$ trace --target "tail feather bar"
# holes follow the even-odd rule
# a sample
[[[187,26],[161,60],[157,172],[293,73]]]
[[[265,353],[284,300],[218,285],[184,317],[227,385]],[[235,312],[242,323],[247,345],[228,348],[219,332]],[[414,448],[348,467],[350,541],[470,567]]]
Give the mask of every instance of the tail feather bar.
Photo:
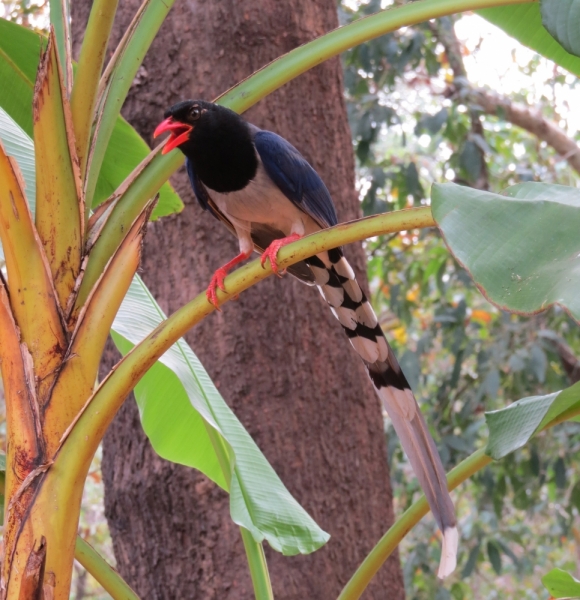
[[[313,272],[320,291],[344,329],[352,345],[365,364],[377,392],[383,402],[426,497],[437,523],[443,534],[442,552],[438,576],[443,578],[455,570],[458,539],[454,507],[448,492],[445,473],[437,450],[415,398],[392,350],[389,346],[371,306],[357,282],[353,271],[339,248],[310,258],[306,261]]]

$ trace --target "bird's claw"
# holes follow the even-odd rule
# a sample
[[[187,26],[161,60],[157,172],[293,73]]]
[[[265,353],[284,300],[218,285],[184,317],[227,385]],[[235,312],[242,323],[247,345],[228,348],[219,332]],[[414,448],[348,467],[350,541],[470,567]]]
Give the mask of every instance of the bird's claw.
[[[261,264],[262,268],[266,268],[265,264],[268,259],[270,260],[272,271],[281,278],[278,267],[277,260],[277,254],[281,246],[275,241],[265,250],[261,257]]]
[[[275,240],[265,249],[261,257],[261,264],[264,269],[265,267],[265,263],[269,258],[272,270],[277,276],[282,277],[282,275],[286,273],[286,268],[280,273],[277,260],[277,254],[282,247],[301,238],[301,236],[296,233],[281,239]]]
[[[213,275],[206,291],[206,298],[218,311],[222,311],[219,306],[219,302],[217,296],[217,290],[218,288],[224,292],[226,292],[224,282],[227,272],[224,268],[219,268]]]

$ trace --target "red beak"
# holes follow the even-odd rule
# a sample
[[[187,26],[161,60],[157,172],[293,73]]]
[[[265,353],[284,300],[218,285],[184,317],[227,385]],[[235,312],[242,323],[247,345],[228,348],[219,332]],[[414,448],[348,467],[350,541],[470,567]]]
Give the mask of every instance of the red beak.
[[[171,133],[162,151],[162,154],[166,154],[189,139],[189,134],[194,128],[190,125],[179,122],[173,120],[173,117],[169,117],[159,124],[155,130],[153,136],[155,138],[168,131]]]

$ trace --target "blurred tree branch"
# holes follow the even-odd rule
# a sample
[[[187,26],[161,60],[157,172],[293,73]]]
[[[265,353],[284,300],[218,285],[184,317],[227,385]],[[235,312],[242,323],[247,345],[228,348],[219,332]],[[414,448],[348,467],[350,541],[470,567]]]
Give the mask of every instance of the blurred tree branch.
[[[451,69],[453,73],[453,85],[460,89],[469,85],[468,79],[461,52],[461,46],[454,29],[454,21],[452,17],[444,17],[429,23],[432,31],[444,48]],[[471,124],[471,136],[475,139],[480,138],[483,142],[485,139],[485,134],[482,122],[480,116],[481,112],[477,106],[470,105],[469,109]],[[485,153],[480,144],[476,144],[481,161],[481,171],[479,176],[476,181],[472,182],[472,186],[477,189],[488,190],[489,188],[488,168],[485,160]]]
[[[455,33],[453,20],[450,16],[436,20],[430,24],[433,33],[444,47],[449,65],[453,73],[454,78],[445,93],[445,97],[466,102],[470,111],[473,133],[483,136],[483,128],[479,117],[481,113],[496,116],[529,132],[552,147],[576,172],[580,174],[580,148],[576,142],[567,135],[565,131],[543,116],[540,111],[514,102],[507,97],[481,88],[475,88],[470,85],[461,52],[461,45]],[[479,187],[484,185],[483,173],[474,188],[486,189],[489,187]],[[487,180],[487,169],[485,173]]]
[[[550,146],[578,173],[580,173],[580,146],[554,123],[542,116],[540,112],[521,104],[514,103],[508,98],[483,89],[472,89],[469,94],[472,101],[486,114],[497,116],[513,124],[526,130],[534,135],[539,139],[546,142]]]
[[[580,362],[568,344],[562,339],[559,338],[550,340],[561,361],[563,367],[572,385],[580,381]]]

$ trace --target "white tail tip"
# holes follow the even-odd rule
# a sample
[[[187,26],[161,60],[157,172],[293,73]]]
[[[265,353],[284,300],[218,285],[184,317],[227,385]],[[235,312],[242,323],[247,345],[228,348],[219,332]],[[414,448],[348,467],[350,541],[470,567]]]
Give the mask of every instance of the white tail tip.
[[[456,527],[445,529],[443,533],[442,549],[440,563],[438,573],[439,578],[443,579],[449,575],[455,570],[457,562],[458,536],[458,531]]]

